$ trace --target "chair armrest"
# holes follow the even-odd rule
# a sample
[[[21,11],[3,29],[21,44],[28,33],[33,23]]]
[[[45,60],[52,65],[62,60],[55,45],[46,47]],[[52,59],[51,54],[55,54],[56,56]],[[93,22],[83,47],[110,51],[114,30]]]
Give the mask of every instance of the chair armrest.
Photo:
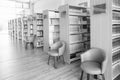
[[[58,50],[60,45],[60,42],[57,42],[53,44],[49,47],[53,50],[57,50],[56,49]]]
[[[65,46],[64,45],[58,49],[59,53],[59,55],[63,55],[63,54],[65,50]]]
[[[56,45],[54,44],[53,44],[50,46],[50,50],[55,50],[56,49]]]
[[[102,74],[105,72],[107,64],[107,58],[102,62],[101,66],[102,70]]]
[[[81,56],[81,62],[88,61],[89,61],[89,57],[90,53],[89,52],[90,50],[87,51],[82,53]]]

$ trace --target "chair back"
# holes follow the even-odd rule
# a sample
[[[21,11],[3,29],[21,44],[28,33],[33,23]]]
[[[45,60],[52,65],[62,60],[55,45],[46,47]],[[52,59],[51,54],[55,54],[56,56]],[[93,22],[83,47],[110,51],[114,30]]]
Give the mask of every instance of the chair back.
[[[106,66],[107,62],[106,54],[105,53],[102,49],[97,48],[93,48],[89,50],[82,54],[81,55],[81,60],[82,62],[87,61],[94,61],[100,63],[102,68],[102,73],[106,72],[105,71]]]
[[[58,50],[60,46],[61,48],[62,44],[60,41],[58,41],[54,43],[50,46],[51,50]]]
[[[63,41],[61,41],[61,47],[59,49],[59,55],[63,55],[65,51],[65,42]]]
[[[33,42],[35,42],[36,36],[35,34],[33,37]]]
[[[59,42],[55,42],[55,43],[51,45],[51,50],[55,50],[58,51],[59,57],[61,54],[62,56],[65,51],[65,42],[63,41],[57,41]]]
[[[29,42],[34,42],[36,37],[36,35],[33,35],[29,36]]]

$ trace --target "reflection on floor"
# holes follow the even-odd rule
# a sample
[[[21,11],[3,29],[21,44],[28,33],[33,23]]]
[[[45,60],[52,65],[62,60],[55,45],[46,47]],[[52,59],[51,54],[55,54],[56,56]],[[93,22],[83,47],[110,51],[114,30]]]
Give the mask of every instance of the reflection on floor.
[[[59,65],[57,65],[59,69],[54,69],[52,64],[53,64],[51,60],[51,65],[48,65],[47,62],[47,58],[48,58],[47,54],[43,53],[42,50],[43,49],[34,49],[34,50],[29,48],[28,50],[25,50],[20,41],[17,41],[15,38],[14,40],[12,39],[7,35],[0,34],[0,80],[79,80],[80,78],[80,71],[81,73],[80,66],[80,61],[74,63],[69,65],[70,64],[63,65],[61,61]],[[87,75],[85,75],[83,80],[85,80],[86,76]],[[91,80],[93,80],[92,78]]]

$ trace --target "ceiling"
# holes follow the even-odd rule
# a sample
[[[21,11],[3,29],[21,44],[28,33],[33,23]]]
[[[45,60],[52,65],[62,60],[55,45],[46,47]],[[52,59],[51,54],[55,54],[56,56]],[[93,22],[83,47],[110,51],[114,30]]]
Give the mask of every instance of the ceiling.
[[[39,0],[8,0],[6,1],[11,1],[20,2],[21,4],[21,2],[25,3],[29,2],[36,3],[37,1],[41,1]]]

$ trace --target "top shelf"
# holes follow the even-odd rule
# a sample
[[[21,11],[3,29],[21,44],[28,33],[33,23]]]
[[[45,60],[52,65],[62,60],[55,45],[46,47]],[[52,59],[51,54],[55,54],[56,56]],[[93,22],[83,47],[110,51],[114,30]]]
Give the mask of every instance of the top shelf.
[[[85,7],[83,7],[71,5],[67,4],[69,7],[69,8],[80,9],[88,9]]]
[[[81,13],[77,14],[79,13],[69,13],[70,16],[81,16],[86,17],[89,16],[87,17],[91,16],[89,14]]]

